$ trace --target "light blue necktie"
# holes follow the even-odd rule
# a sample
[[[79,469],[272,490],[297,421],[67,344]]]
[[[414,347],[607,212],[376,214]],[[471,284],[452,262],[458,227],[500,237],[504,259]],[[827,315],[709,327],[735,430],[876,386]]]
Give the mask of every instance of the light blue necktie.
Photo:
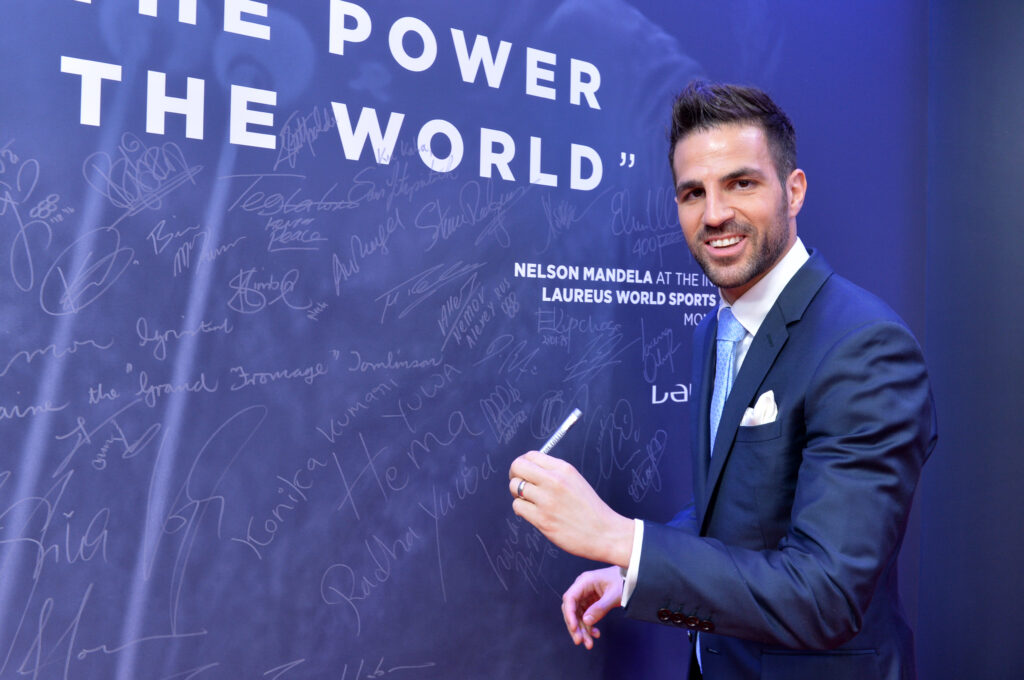
[[[719,316],[717,334],[715,379],[710,411],[710,445],[713,452],[718,427],[725,403],[732,386],[734,377],[735,344],[745,338],[746,332],[742,325],[737,321],[730,308],[726,307],[722,310]]]

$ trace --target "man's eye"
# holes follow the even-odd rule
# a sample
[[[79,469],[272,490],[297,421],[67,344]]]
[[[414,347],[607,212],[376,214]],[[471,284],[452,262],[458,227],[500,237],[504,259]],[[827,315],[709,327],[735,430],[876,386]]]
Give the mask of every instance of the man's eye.
[[[751,188],[754,184],[752,180],[746,179],[738,179],[735,183],[736,188],[744,189]]]
[[[687,201],[696,199],[701,198],[704,194],[703,189],[693,189],[686,192],[681,195],[680,200]]]

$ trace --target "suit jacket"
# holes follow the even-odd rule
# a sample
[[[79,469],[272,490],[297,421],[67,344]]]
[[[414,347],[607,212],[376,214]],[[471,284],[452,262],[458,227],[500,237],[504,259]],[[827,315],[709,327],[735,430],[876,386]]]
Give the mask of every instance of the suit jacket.
[[[699,630],[704,676],[710,680],[766,678],[830,680],[903,679],[914,677],[913,639],[899,600],[896,562],[920,470],[936,438],[933,403],[922,353],[910,331],[886,304],[832,272],[821,256],[814,253],[784,289],[752,341],[722,413],[714,454],[709,456],[709,407],[714,378],[716,315],[708,315],[695,332],[692,415],[694,502],[666,526],[646,522],[637,583],[626,609],[629,616]],[[740,428],[743,412],[768,390],[773,390],[779,412],[774,423]]]

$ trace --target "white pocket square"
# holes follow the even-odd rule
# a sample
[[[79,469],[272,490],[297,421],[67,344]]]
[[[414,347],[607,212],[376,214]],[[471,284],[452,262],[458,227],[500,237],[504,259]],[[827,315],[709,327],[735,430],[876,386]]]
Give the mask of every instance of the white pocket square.
[[[753,407],[747,408],[744,414],[740,426],[747,427],[762,425],[774,422],[778,414],[778,409],[774,399],[773,391],[767,391],[760,396]]]

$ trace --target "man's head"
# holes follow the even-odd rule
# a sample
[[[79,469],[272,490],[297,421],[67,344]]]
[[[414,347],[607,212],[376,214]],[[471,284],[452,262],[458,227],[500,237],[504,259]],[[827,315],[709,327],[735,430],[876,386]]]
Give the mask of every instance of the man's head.
[[[693,255],[711,281],[720,287],[728,300],[734,301],[770,271],[796,241],[796,216],[802,206],[806,188],[805,173],[795,167],[795,133],[786,115],[762,92],[750,88],[693,83],[679,97],[674,105],[670,152],[680,224]]]

